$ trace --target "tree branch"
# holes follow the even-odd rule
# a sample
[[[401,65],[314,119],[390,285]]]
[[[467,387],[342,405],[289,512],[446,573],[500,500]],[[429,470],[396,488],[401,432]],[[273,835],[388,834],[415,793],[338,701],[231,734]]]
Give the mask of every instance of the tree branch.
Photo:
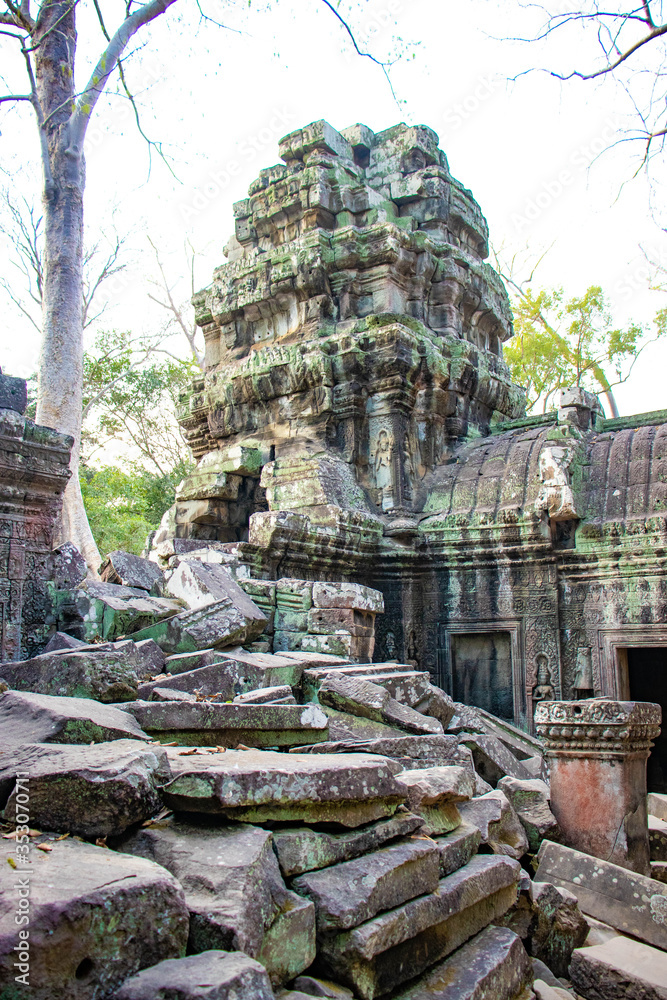
[[[130,39],[140,28],[165,12],[177,0],[150,0],[134,13],[127,17],[112,37],[97,64],[82,94],[77,101],[75,110],[70,123],[69,139],[71,149],[76,152],[81,151],[89,121],[96,104]]]
[[[357,54],[363,58],[367,58],[376,65],[380,67],[385,77],[395,103],[400,107],[400,103],[395,92],[388,71],[388,67],[389,63],[381,61],[371,54],[360,49],[352,30],[346,21],[329,0],[320,0],[333,14],[343,27],[351,40]]]

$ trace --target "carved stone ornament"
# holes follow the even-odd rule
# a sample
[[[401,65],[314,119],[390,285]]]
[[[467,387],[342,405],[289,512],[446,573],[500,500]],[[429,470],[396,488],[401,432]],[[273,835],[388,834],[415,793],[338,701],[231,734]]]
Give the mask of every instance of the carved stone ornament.
[[[605,699],[592,699],[580,701],[558,702],[541,701],[535,709],[535,722],[537,733],[545,742],[548,753],[562,752],[626,754],[649,751],[655,738],[660,734],[661,710],[659,705],[645,702],[623,702]]]

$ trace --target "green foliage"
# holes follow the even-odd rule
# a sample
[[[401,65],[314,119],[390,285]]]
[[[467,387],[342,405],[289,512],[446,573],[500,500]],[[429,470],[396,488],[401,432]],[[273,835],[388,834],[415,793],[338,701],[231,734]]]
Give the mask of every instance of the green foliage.
[[[605,393],[614,411],[612,387],[626,381],[637,359],[646,346],[667,333],[667,310],[661,310],[655,318],[653,335],[643,325],[631,323],[625,327],[615,326],[608,302],[600,286],[590,286],[583,296],[575,296],[566,300],[562,288],[533,290],[512,283],[515,335],[505,347],[504,354],[514,381],[526,388],[528,411],[540,405],[545,413],[555,393],[560,389],[575,385],[599,393]]]
[[[97,469],[81,465],[80,478],[84,503],[94,538],[102,555],[118,548],[141,555],[148,534],[158,527],[163,514],[173,504],[177,485],[195,463],[181,463],[168,474],[162,476],[138,467],[129,473],[111,465]]]
[[[194,361],[171,358],[155,360],[159,348],[155,343],[134,339],[127,332],[108,331],[97,334],[93,350],[84,354],[84,448],[89,456],[113,442],[122,442],[129,454],[162,477],[168,475],[169,471],[188,459],[188,454],[176,422],[176,410],[180,396],[190,386],[193,376],[200,371]]]

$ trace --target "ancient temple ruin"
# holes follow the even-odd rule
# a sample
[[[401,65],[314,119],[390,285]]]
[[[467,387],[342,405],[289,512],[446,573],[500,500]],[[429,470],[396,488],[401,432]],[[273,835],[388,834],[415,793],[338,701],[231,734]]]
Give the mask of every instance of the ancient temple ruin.
[[[594,395],[575,389],[564,393],[557,412],[526,418],[523,392],[510,381],[501,346],[512,334],[511,312],[503,284],[488,263],[487,223],[472,195],[452,176],[436,135],[426,127],[397,126],[377,134],[361,124],[338,132],[322,121],[284,137],[279,150],[283,163],[261,171],[246,199],[233,206],[237,224],[210,286],[195,296],[196,317],[206,340],[206,369],[185,405],[181,422],[199,466],[184,483],[158,537],[223,543],[254,577],[352,580],[382,591],[386,613],[378,619],[374,659],[399,659],[425,669],[453,696],[530,727],[536,700],[596,695],[666,701],[667,688],[646,687],[655,663],[665,664],[665,535],[667,411],[608,421]],[[276,629],[272,649],[301,648],[299,628]]]
[[[264,170],[235,209],[236,229],[211,285],[194,298],[206,342],[206,370],[183,403],[182,424],[197,461],[143,555],[108,552],[95,580],[72,545],[52,550],[54,526],[67,477],[70,439],[24,419],[25,383],[0,376],[0,833],[0,1000],[166,1000],[658,1000],[667,996],[667,755],[659,706],[667,706],[664,578],[667,412],[607,421],[595,396],[577,388],[562,392],[558,411],[531,418],[501,356],[513,324],[504,286],[488,263],[486,223],[472,195],[455,180],[430,128],[401,125],[377,134],[360,124],[339,132],[319,121],[281,140],[282,164]]]

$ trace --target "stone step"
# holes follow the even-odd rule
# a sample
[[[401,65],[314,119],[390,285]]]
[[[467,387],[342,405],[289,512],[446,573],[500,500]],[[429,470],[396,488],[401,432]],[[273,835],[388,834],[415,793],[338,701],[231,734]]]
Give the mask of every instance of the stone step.
[[[481,841],[481,832],[475,827],[463,821],[459,827],[447,835],[435,837],[440,853],[440,873],[442,878],[451,874],[466,865],[477,852]]]
[[[570,968],[570,978],[575,989],[584,997],[623,998],[629,1000],[667,1000],[667,954],[663,951],[624,936],[619,936],[608,942],[591,947],[580,948],[574,951]]]
[[[415,897],[432,891],[437,887],[439,876],[439,852],[436,844],[427,837],[405,838],[356,859],[299,876],[291,882],[293,889],[315,902],[318,937],[335,929],[353,928],[370,919],[378,913],[398,906]]]
[[[532,975],[531,963],[519,937],[505,928],[488,927],[444,961],[437,965],[417,982],[406,989],[393,995],[393,1000],[523,1000],[531,995],[528,991]]]
[[[364,664],[353,667],[333,670],[307,670],[304,675],[304,696],[309,700],[315,700],[319,689],[328,676],[339,673],[345,676],[357,677],[385,688],[394,699],[411,708],[415,707],[428,696],[430,684],[430,673],[423,671],[417,671],[408,667],[400,670],[382,670],[368,669],[387,665]]]
[[[325,714],[316,705],[243,705],[212,702],[179,701],[168,702],[146,701],[127,702],[123,706],[124,710],[132,714],[144,731],[161,742],[175,741],[184,746],[220,746],[233,748],[241,744],[252,747],[297,746],[301,744],[310,744],[319,739],[325,740],[328,735],[328,723]]]
[[[436,890],[412,900],[346,932],[328,936],[319,943],[318,962],[325,971],[349,985],[362,1000],[373,1000],[422,973],[502,915],[516,902],[520,866],[513,859],[489,856],[477,856],[461,869],[439,881]]]
[[[263,750],[228,750],[221,753],[194,752],[165,746],[173,777],[162,789],[162,798],[169,807],[178,811],[214,814],[239,822],[326,823],[337,827],[356,828],[393,814],[405,798],[405,792],[393,777],[401,768],[395,762],[364,754],[339,756],[299,754],[295,755]]]
[[[306,827],[300,827],[288,829],[280,828],[274,831],[273,842],[283,876],[288,877],[326,868],[360,856],[381,846],[385,843],[419,830],[423,823],[422,818],[400,809],[394,816],[383,819],[354,831],[338,833]]]

